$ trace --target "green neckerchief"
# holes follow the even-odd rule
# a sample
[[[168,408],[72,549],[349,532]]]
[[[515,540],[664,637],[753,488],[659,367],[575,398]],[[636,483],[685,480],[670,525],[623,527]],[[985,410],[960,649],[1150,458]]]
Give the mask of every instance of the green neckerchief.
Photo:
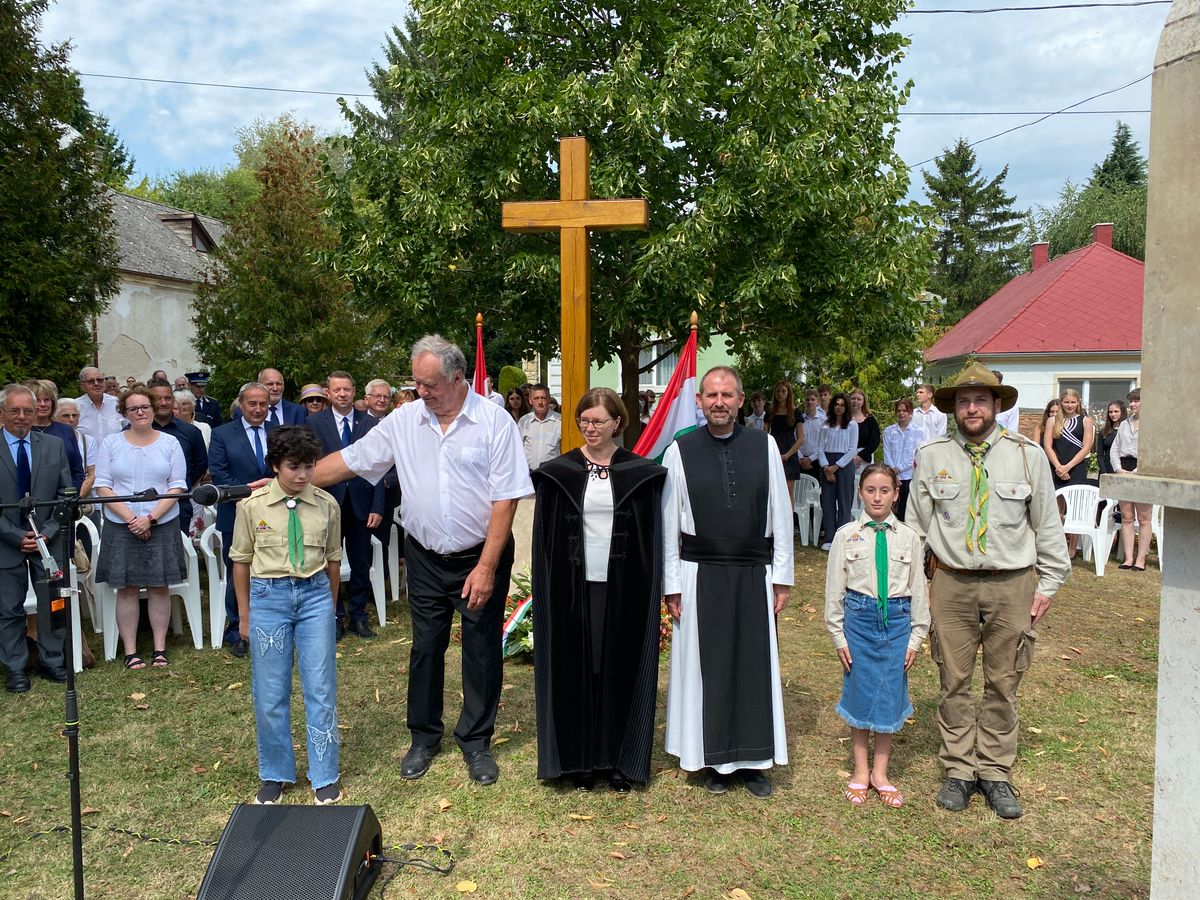
[[[304,538],[302,525],[297,510],[297,501],[295,497],[288,497],[285,504],[288,509],[288,547],[289,561],[293,569],[298,571],[303,568],[305,559],[304,548]]]
[[[972,466],[972,483],[967,513],[968,525],[965,541],[967,550],[971,551],[976,543],[981,554],[986,554],[986,533],[988,526],[988,511],[989,489],[984,460],[990,447],[989,442],[985,441],[979,444],[968,443],[963,445],[969,456]]]
[[[886,629],[888,618],[888,605],[889,583],[887,532],[889,527],[887,521],[879,522],[868,520],[865,525],[875,531],[876,538],[875,545],[875,559],[877,579],[877,608],[883,625]]]

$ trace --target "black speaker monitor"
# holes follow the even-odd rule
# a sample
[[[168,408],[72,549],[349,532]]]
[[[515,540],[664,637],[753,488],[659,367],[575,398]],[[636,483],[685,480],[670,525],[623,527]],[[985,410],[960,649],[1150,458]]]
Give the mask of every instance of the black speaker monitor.
[[[234,809],[211,860],[196,900],[365,900],[381,866],[382,840],[380,825],[370,806],[341,806],[259,805],[240,804]]]

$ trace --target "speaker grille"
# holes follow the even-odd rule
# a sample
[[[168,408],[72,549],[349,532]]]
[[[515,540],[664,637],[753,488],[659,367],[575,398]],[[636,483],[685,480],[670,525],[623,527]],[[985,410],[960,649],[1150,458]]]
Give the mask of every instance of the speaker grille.
[[[363,827],[364,813],[375,819],[368,807],[262,806],[242,805],[235,809],[211,862],[198,898],[229,900],[260,900],[264,898],[286,898],[290,900],[343,900],[353,890],[354,874],[362,860],[355,846]]]

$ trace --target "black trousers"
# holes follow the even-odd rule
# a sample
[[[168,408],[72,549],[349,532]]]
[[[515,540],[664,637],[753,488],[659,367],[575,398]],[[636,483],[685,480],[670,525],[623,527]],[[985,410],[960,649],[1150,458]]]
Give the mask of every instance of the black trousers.
[[[443,735],[444,660],[455,610],[461,615],[463,705],[454,734],[457,745],[465,753],[488,749],[493,734],[501,691],[502,669],[501,633],[514,556],[514,540],[509,536],[496,569],[492,594],[483,606],[471,612],[461,594],[464,582],[479,561],[483,545],[458,554],[442,555],[427,549],[406,534],[405,553],[408,570],[408,596],[412,621],[412,647],[410,655],[407,714],[407,723],[414,745],[432,746],[439,744]]]
[[[348,617],[351,622],[366,622],[372,595],[370,583],[370,574],[372,559],[371,531],[366,528],[365,520],[355,516],[348,490],[341,506],[341,521],[346,557],[350,567],[350,579],[339,593],[336,611],[337,619],[343,625]]]
[[[38,597],[38,648],[41,664],[57,670],[65,665],[64,648],[65,630],[51,628],[46,594],[48,589],[45,579],[45,570],[39,558],[31,554],[24,554],[22,560],[15,565],[0,569],[0,663],[11,673],[24,673],[29,662],[26,638],[26,615],[24,607],[28,584],[31,577]],[[59,552],[58,542],[54,541],[54,552]]]

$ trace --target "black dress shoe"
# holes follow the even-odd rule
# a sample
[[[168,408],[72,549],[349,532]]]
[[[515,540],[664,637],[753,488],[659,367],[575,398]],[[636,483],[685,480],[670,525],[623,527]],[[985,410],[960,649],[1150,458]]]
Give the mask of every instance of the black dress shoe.
[[[704,778],[704,784],[709,793],[716,795],[724,794],[728,791],[731,779],[730,775],[720,773],[713,769],[707,769]]]
[[[765,799],[771,796],[772,792],[772,785],[768,778],[759,770],[743,770],[742,773],[743,782],[748,792],[753,796],[760,799]]]
[[[42,678],[52,682],[61,684],[67,682],[67,673],[65,668],[57,667],[52,667],[39,664],[35,670],[37,675]]]
[[[402,760],[401,769],[401,777],[406,780],[415,780],[424,776],[430,767],[433,757],[437,755],[440,750],[440,746],[426,746],[414,744],[409,749]]]
[[[247,654],[249,646],[247,641],[240,638],[230,643],[228,648],[231,655],[237,658],[244,658]]]
[[[632,790],[632,783],[619,772],[614,770],[611,775],[609,782],[611,790],[615,793],[620,794],[629,794]]]
[[[348,628],[349,632],[365,639],[376,638],[376,633],[369,626],[365,620],[353,621]]]
[[[481,785],[492,785],[498,780],[499,770],[490,750],[482,750],[464,753],[464,758],[468,769],[468,773],[471,780]]]
[[[1014,819],[1022,817],[1022,810],[1017,793],[1008,782],[979,779],[977,783],[977,790],[986,797],[988,804],[997,816],[1006,819]]]
[[[572,777],[573,786],[577,791],[584,792],[591,792],[594,787],[594,776],[590,774],[578,774]]]
[[[24,672],[10,672],[6,678],[6,690],[13,693],[21,693],[28,692],[31,688],[31,683],[29,678]]]

